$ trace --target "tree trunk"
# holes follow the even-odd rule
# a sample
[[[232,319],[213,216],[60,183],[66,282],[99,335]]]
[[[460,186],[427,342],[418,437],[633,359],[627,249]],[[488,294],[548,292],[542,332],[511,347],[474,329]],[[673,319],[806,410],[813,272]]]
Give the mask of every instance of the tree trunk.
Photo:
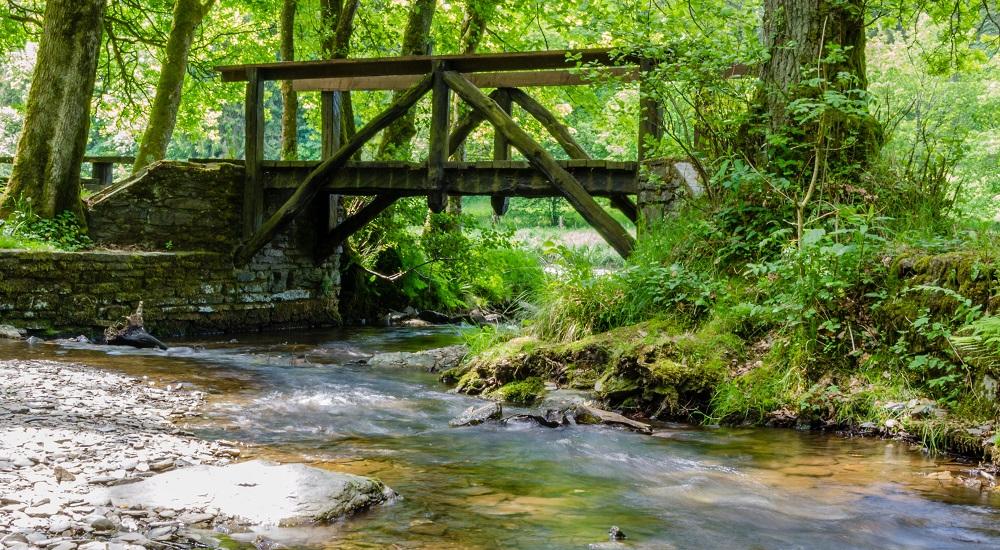
[[[298,100],[291,81],[281,81],[281,92],[283,108],[281,122],[281,158],[285,160],[297,160],[297,122]],[[280,56],[282,61],[291,61],[295,60],[294,45],[294,38],[295,16],[297,5],[297,0],[283,0],[280,18]]]
[[[353,24],[360,0],[348,0],[345,5],[342,0],[320,0],[320,8],[321,26],[324,32],[321,42],[322,56],[327,59],[342,59],[348,57],[350,48],[350,39],[353,32]],[[354,136],[356,129],[350,92],[343,92],[341,102],[341,143],[345,143]]]
[[[489,22],[492,18],[498,4],[500,0],[467,0],[466,11],[463,21],[460,44],[462,54],[471,54],[476,52]],[[462,214],[462,196],[450,196],[448,201],[447,212],[456,216]],[[452,111],[457,121],[468,109],[465,103],[456,97],[455,106]],[[465,159],[464,143],[454,154],[455,160],[461,161]],[[453,229],[456,227],[449,227],[446,229]]]
[[[425,55],[430,53],[430,30],[436,5],[436,0],[414,0],[409,15],[403,38],[401,55]],[[415,114],[411,111],[398,120],[385,130],[376,158],[380,160],[389,160],[394,158],[408,160],[411,155],[411,142],[416,133],[415,122]],[[402,92],[395,92],[393,98],[394,102],[400,96]]]
[[[176,124],[187,67],[188,58],[195,31],[210,10],[215,0],[175,0],[173,18],[148,123],[142,138],[133,168],[133,174],[138,172],[154,161],[164,159]]]
[[[867,79],[866,74],[864,0],[764,0],[763,43],[770,55],[760,70],[761,85],[756,98],[756,107],[759,118],[756,147],[775,172],[779,160],[797,176],[808,175],[808,159],[813,156],[820,135],[825,142],[822,146],[828,150],[827,164],[832,171],[866,167],[880,147],[881,136],[876,123],[867,111]],[[828,91],[840,93],[852,100],[850,109],[832,109],[823,104],[823,94]],[[814,114],[823,109],[824,115],[806,120],[801,114],[791,112],[790,105],[794,102],[801,106],[808,105]]]
[[[50,219],[63,211],[72,211],[81,223],[85,223],[80,195],[80,170],[86,147],[90,120],[90,108],[94,87],[106,4],[104,0],[50,0],[46,3],[43,27],[26,107],[23,130],[19,140],[10,181],[0,206],[0,214],[8,214],[22,201],[27,202],[34,213]]]

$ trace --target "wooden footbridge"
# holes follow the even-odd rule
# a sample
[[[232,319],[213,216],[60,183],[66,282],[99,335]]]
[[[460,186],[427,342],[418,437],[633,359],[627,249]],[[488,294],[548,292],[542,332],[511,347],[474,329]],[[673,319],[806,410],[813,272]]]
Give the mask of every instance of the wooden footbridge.
[[[217,68],[225,82],[246,82],[245,117],[245,154],[246,178],[242,209],[244,242],[236,252],[236,264],[246,263],[292,221],[306,212],[322,212],[315,222],[320,235],[316,261],[321,262],[335,252],[344,241],[404,196],[426,196],[430,210],[441,212],[448,196],[488,195],[497,216],[507,212],[509,197],[564,197],[620,255],[629,256],[635,240],[593,197],[605,197],[632,222],[638,222],[640,208],[635,201],[647,171],[669,176],[669,163],[646,159],[646,145],[662,135],[662,109],[644,88],[642,75],[653,67],[653,61],[632,56],[617,56],[607,49],[356,59],[226,66]],[[591,85],[609,79],[619,82],[639,82],[640,94],[636,161],[594,160],[574,138],[570,129],[522,88]],[[264,82],[291,81],[295,90],[321,92],[322,161],[277,161],[264,159]],[[409,111],[429,92],[432,106],[427,160],[421,163],[357,160],[360,150],[380,132]],[[395,101],[350,136],[341,118],[343,92],[398,90]],[[493,159],[486,161],[449,161],[472,132],[485,121],[494,127]],[[536,119],[570,158],[558,161],[510,116],[515,105]],[[132,157],[86,157],[93,169],[88,183],[96,188],[111,183],[114,164],[131,164]],[[337,198],[341,195],[374,196],[368,204],[344,220],[338,218]],[[265,219],[265,189],[284,189],[292,195]],[[451,125],[452,93],[472,108]],[[745,75],[747,68],[738,64],[726,71],[726,76]],[[511,160],[512,147],[523,155],[524,161]],[[222,159],[191,159],[196,162],[241,162]],[[13,160],[0,157],[0,164]]]
[[[421,56],[224,66],[217,69],[225,82],[246,81],[246,170],[243,227],[246,240],[236,253],[237,264],[246,262],[294,219],[315,204],[332,204],[331,195],[373,195],[374,199],[348,218],[330,223],[318,252],[319,260],[329,255],[346,239],[403,196],[426,196],[431,211],[442,212],[448,195],[489,195],[496,214],[504,214],[510,196],[540,197],[562,196],[623,256],[629,255],[634,244],[631,234],[595,201],[594,196],[609,197],[611,204],[635,222],[639,216],[635,201],[644,143],[659,132],[659,109],[646,93],[640,93],[639,149],[635,163],[592,159],[557,117],[522,89],[527,87],[588,85],[605,75],[628,81],[637,81],[648,64],[638,59],[615,57],[609,49],[470,55]],[[291,81],[297,91],[321,91],[323,160],[319,162],[264,161],[264,124],[263,89],[265,81]],[[432,96],[428,156],[424,163],[358,161],[353,159],[366,143],[412,108],[428,93]],[[354,90],[401,90],[394,102],[351,136],[345,136],[341,119],[341,93]],[[488,121],[495,129],[493,159],[483,162],[453,162],[448,160],[478,125]],[[515,104],[539,121],[571,159],[559,162],[510,117]],[[266,179],[271,186],[295,187],[289,199],[265,220],[262,209]],[[471,107],[468,113],[451,125],[452,93]],[[511,147],[521,152],[525,162],[511,161]],[[336,220],[335,212],[329,212],[330,220]]]

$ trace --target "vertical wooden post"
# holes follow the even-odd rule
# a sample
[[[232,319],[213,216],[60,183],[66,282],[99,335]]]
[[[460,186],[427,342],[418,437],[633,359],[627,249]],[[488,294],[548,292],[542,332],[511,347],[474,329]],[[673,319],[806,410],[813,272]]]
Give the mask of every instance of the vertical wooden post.
[[[428,181],[434,188],[441,189],[444,185],[444,164],[447,160],[449,155],[449,132],[450,90],[443,78],[444,65],[440,62],[435,62],[433,66],[432,105],[428,162]],[[442,191],[433,191],[428,196],[428,207],[432,212],[437,213],[444,211],[447,201],[447,195]]]
[[[244,238],[249,239],[257,230],[263,220],[263,181],[261,164],[264,154],[264,112],[263,99],[264,83],[260,78],[256,68],[249,68],[245,104],[245,162],[246,176],[243,205],[243,230]]]
[[[113,163],[104,161],[92,161],[92,176],[96,181],[97,185],[104,187],[113,184]]]
[[[506,161],[510,160],[511,152],[510,142],[502,132],[494,130],[494,161]],[[495,216],[499,217],[505,215],[509,208],[510,199],[506,196],[491,196],[490,202]],[[509,93],[504,92],[497,95],[495,98],[497,105],[508,115],[512,115],[512,99]]]
[[[325,160],[331,157],[341,146],[342,129],[343,123],[342,117],[343,113],[342,105],[343,97],[341,91],[323,91],[321,95],[321,141],[322,145],[321,160]],[[320,205],[320,210],[318,222],[321,238],[325,238],[328,233],[340,223],[340,195],[327,193],[324,203]]]
[[[638,157],[640,163],[648,158],[650,152],[648,142],[652,140],[658,140],[662,135],[662,118],[658,102],[651,96],[647,79],[653,65],[649,59],[640,61],[639,108]]]

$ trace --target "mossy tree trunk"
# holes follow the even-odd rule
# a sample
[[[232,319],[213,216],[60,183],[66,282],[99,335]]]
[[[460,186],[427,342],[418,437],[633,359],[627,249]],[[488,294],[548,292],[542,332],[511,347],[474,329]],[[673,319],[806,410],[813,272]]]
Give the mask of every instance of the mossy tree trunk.
[[[213,6],[215,0],[175,0],[172,23],[163,57],[155,95],[150,111],[149,121],[143,134],[133,168],[133,174],[138,172],[153,162],[165,158],[176,123],[190,51],[195,32]]]
[[[353,24],[360,0],[347,0],[345,4],[344,0],[320,0],[320,17],[323,34],[321,42],[322,56],[327,59],[342,59],[348,57],[350,49],[350,40],[353,33]],[[341,99],[341,143],[348,141],[356,131],[352,102],[350,92],[343,92]]]
[[[285,160],[296,160],[298,156],[297,151],[297,122],[298,98],[291,81],[281,81],[281,93],[283,108],[281,122],[281,158]],[[283,0],[280,18],[280,57],[282,61],[291,61],[295,60],[294,43],[295,16],[297,7],[297,0]]]
[[[64,211],[72,211],[81,222],[85,224],[80,196],[80,170],[87,143],[91,103],[94,87],[106,5],[105,0],[49,0],[45,7],[43,27],[25,112],[24,127],[19,140],[11,177],[0,205],[0,214],[10,213],[20,201],[25,201],[36,214],[49,219]]]
[[[436,0],[413,0],[403,37],[401,55],[424,55],[430,53],[430,30],[436,5]],[[409,160],[411,153],[411,142],[416,133],[415,120],[415,113],[410,111],[384,131],[376,157],[380,160],[400,159]],[[392,101],[396,101],[403,92],[394,92]]]
[[[496,10],[500,0],[467,0],[466,11],[463,21],[460,43],[462,53],[469,54],[476,53],[486,29]],[[462,211],[462,196],[450,196],[448,201],[447,212],[453,215],[460,215]],[[457,97],[452,112],[456,120],[461,118],[468,110],[467,105]],[[454,154],[455,160],[461,161],[465,159],[464,142]]]
[[[769,56],[760,69],[761,84],[756,97],[757,121],[750,140],[756,156],[773,171],[800,179],[808,179],[819,148],[824,150],[825,164],[831,172],[845,173],[865,169],[877,153],[881,143],[881,134],[868,108],[865,44],[864,0],[765,0],[762,37]],[[831,97],[838,98],[838,106],[829,101]]]

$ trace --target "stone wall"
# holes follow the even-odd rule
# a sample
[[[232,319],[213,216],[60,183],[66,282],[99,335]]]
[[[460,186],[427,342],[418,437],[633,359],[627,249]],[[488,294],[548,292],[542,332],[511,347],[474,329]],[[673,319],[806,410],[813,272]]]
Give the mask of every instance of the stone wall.
[[[231,254],[239,242],[243,168],[232,164],[201,165],[163,161],[134,178],[124,180],[89,199],[88,220],[91,235],[103,250],[86,252],[0,251],[0,322],[36,331],[97,333],[133,310],[142,299],[147,327],[161,335],[339,324],[337,293],[340,285],[337,255],[317,266],[312,259],[319,230],[310,220],[323,212],[307,213],[279,235],[245,266],[234,267]],[[265,195],[265,214],[272,212],[290,195],[291,190],[268,190]]]

